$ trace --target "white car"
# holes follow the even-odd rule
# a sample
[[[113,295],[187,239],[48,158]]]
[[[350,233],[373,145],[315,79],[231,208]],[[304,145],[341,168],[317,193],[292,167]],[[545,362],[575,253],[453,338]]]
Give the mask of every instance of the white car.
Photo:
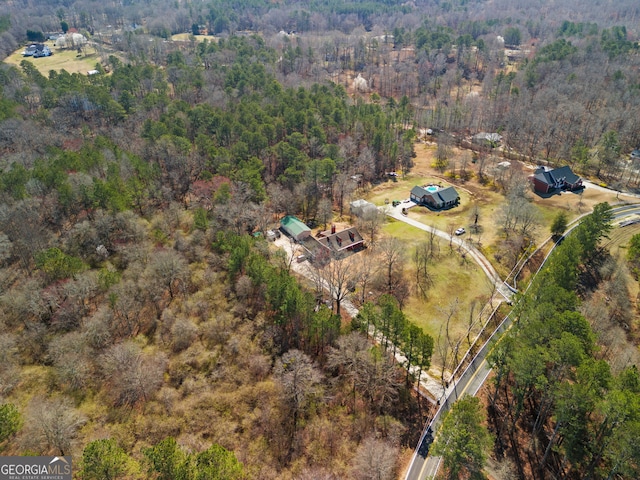
[[[465,234],[466,231],[465,228],[461,227],[456,230],[455,231],[455,235],[459,236]]]

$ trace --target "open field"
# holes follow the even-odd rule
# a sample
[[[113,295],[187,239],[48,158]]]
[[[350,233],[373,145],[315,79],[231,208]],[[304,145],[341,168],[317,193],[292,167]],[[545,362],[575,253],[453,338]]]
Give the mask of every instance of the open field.
[[[176,34],[171,37],[171,40],[174,41],[186,42],[191,41],[192,36],[196,42],[202,42],[205,40],[216,42],[218,41],[218,37],[211,35],[200,35],[194,36],[189,33],[179,33],[181,34]]]
[[[419,295],[415,286],[415,266],[412,259],[413,252],[417,244],[427,239],[427,233],[402,222],[392,220],[383,227],[383,234],[393,236],[401,240],[405,246],[405,276],[411,286],[411,294],[403,310],[410,320],[437,341],[447,317],[451,316],[449,333],[451,338],[458,339],[464,337],[470,318],[478,322],[481,310],[487,304],[492,292],[492,286],[482,269],[473,261],[463,257],[456,248],[450,248],[446,240],[438,239],[439,255],[428,269],[432,282],[425,299]],[[479,322],[472,330],[470,337],[472,341],[482,322]],[[438,353],[434,352],[434,367],[439,363]],[[463,342],[461,347],[462,353],[468,348],[467,342]]]
[[[460,194],[461,200],[459,207],[439,212],[430,210],[424,207],[412,207],[408,212],[409,217],[446,232],[464,226],[468,232],[475,219],[476,209],[481,230],[478,234],[466,233],[466,238],[479,247],[502,275],[506,276],[507,267],[500,265],[494,257],[503,239],[500,214],[505,198],[496,186],[490,174],[495,171],[495,165],[503,159],[496,157],[485,162],[485,182],[478,181],[477,166],[468,161],[467,170],[471,174],[467,182],[440,172],[433,168],[435,145],[417,143],[415,165],[406,176],[399,176],[396,181],[389,180],[373,187],[364,197],[377,205],[408,199],[411,188],[416,185],[439,184],[443,186],[454,185]],[[492,292],[492,286],[479,266],[461,256],[457,249],[450,249],[447,241],[440,239],[440,254],[436,264],[431,266],[429,271],[433,281],[426,298],[420,298],[414,286],[404,308],[408,317],[436,340],[449,313],[453,310],[450,334],[453,339],[464,337],[470,316],[477,318],[480,311],[486,304]],[[527,195],[538,210],[540,224],[534,232],[534,240],[538,246],[549,236],[549,226],[559,211],[565,211],[570,221],[589,211],[598,203],[607,201],[611,204],[638,200],[602,190],[596,187],[587,187],[580,193],[564,192],[544,198],[532,191]],[[426,233],[402,222],[391,220],[386,223],[382,232],[400,239],[406,244],[405,276],[411,285],[415,285],[415,267],[411,258],[416,244],[428,238]],[[633,233],[640,231],[640,224],[622,229],[616,228],[611,237],[620,240],[612,250],[612,255],[619,251],[624,255],[624,246]],[[532,173],[533,167],[512,161],[512,168],[520,169],[519,179],[525,178]],[[451,162],[460,165],[462,157],[470,153],[455,148]],[[438,364],[436,351],[434,358],[434,367]],[[460,349],[466,350],[466,341]]]
[[[24,46],[16,51],[4,60],[5,63],[19,66],[22,61],[25,60],[31,63],[46,77],[51,70],[60,71],[65,70],[70,73],[78,73],[85,74],[89,71],[95,69],[96,64],[100,62],[98,54],[95,48],[89,45],[84,48],[83,53],[78,54],[76,50],[70,49],[62,49],[54,47],[54,42],[49,41],[44,43],[49,46],[54,55],[47,57],[36,58],[30,57],[23,57]]]
[[[424,207],[414,207],[409,210],[409,217],[447,232],[452,227],[464,227],[469,231],[469,227],[474,221],[475,206],[478,207],[478,223],[481,227],[481,233],[477,235],[466,234],[479,246],[496,266],[491,254],[498,242],[502,239],[500,211],[505,199],[504,195],[498,191],[490,175],[497,163],[504,160],[498,157],[489,158],[484,167],[486,182],[482,183],[478,181],[478,165],[469,162],[466,170],[472,174],[466,182],[457,178],[453,179],[447,172],[443,174],[433,167],[436,145],[420,142],[415,145],[416,156],[412,170],[404,178],[400,177],[394,182],[390,180],[374,187],[365,195],[366,199],[378,205],[383,205],[385,201],[408,199],[412,186],[430,183],[455,186],[461,197],[460,206],[439,212],[432,211]],[[639,199],[632,199],[596,188],[587,187],[580,193],[564,192],[544,198],[530,191],[529,198],[538,209],[540,217],[540,224],[534,232],[535,243],[539,245],[549,236],[549,227],[556,214],[561,210],[566,213],[570,221],[591,210],[596,203],[607,202],[613,205],[625,201],[637,202]],[[460,165],[462,156],[470,156],[469,152],[454,148],[450,163]],[[511,161],[513,169],[517,169],[527,176],[533,173],[533,167],[519,162]]]

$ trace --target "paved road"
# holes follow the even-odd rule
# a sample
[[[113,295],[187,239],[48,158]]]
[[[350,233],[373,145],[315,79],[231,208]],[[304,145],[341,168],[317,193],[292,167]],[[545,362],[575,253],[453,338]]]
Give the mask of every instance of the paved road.
[[[503,321],[475,356],[458,381],[447,389],[445,399],[435,416],[430,420],[422,434],[406,475],[405,480],[422,480],[435,478],[441,463],[441,458],[428,455],[430,445],[445,413],[456,400],[465,394],[476,395],[490,374],[491,370],[485,358],[496,343],[510,326],[512,322],[512,317],[510,313]],[[640,204],[617,207],[612,210],[614,220],[621,220],[627,217],[637,217],[640,213]],[[534,276],[542,269],[553,250],[552,248]],[[565,234],[566,235],[580,223],[576,221]]]
[[[437,412],[428,424],[420,439],[418,446],[406,475],[405,480],[421,480],[435,478],[441,463],[441,457],[429,456],[428,454],[431,443],[446,413],[455,401],[465,395],[475,396],[486,380],[492,370],[486,361],[486,356],[497,340],[500,334],[495,335],[487,342],[474,358],[458,381],[448,387],[444,401]],[[511,322],[506,319],[501,324],[502,329],[507,329]]]

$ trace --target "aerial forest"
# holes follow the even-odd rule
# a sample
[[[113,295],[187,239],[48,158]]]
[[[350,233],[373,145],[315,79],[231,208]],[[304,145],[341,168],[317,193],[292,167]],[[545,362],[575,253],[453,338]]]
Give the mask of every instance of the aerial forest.
[[[605,186],[635,192],[640,183],[640,158],[621,162],[640,146],[640,6],[634,0],[598,1],[372,0],[365,2],[244,0],[236,2],[30,0],[0,4],[0,153],[0,454],[5,455],[72,455],[77,479],[396,479],[403,475],[426,422],[438,405],[419,388],[419,377],[432,366],[436,340],[413,324],[403,311],[408,293],[425,294],[427,286],[399,280],[393,263],[401,248],[382,237],[380,216],[357,224],[369,243],[390,255],[383,268],[344,263],[359,277],[335,269],[327,294],[322,278],[314,286],[295,273],[295,260],[265,238],[289,214],[317,227],[349,216],[349,203],[375,186],[412,172],[417,146],[427,130],[445,155],[477,132],[499,132],[504,157],[553,166],[565,165]],[[513,305],[514,328],[489,358],[494,372],[481,398],[456,406],[457,415],[470,417],[489,456],[502,466],[503,478],[635,478],[639,475],[640,387],[636,302],[621,270],[638,280],[640,241],[636,236],[623,257],[611,255],[606,245],[613,218],[609,204],[600,204],[556,249],[544,269]],[[77,33],[85,39],[46,58],[21,57],[26,46]],[[448,478],[484,478],[483,466],[454,464]],[[83,71],[39,67],[68,57],[89,63]],[[360,313],[352,318],[345,305],[352,292]],[[474,153],[474,164],[493,150],[488,147]]]

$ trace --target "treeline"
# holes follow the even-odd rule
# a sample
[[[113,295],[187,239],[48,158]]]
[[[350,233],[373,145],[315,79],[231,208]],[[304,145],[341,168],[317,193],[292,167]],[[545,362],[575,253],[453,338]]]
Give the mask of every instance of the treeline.
[[[130,478],[138,476],[145,470],[150,477],[161,479],[205,480],[203,479],[236,480],[245,478],[245,473],[242,465],[238,461],[233,453],[218,445],[213,445],[208,449],[196,454],[186,452],[176,443],[175,439],[170,437],[143,451],[144,458],[142,466],[131,457],[112,439],[95,440],[87,445],[84,449],[80,465],[80,477],[87,480]]]
[[[288,272],[288,264],[263,240],[218,229],[195,229],[192,216],[175,206],[153,218],[150,225],[130,212],[111,215],[98,211],[61,240],[61,248],[73,253],[69,241],[85,240],[91,252],[107,231],[114,237],[97,253],[101,258],[92,269],[70,261],[71,255],[57,248],[44,251],[29,279],[8,285],[14,271],[3,267],[2,332],[0,447],[5,453],[35,452],[81,456],[82,478],[99,478],[107,472],[114,478],[145,478],[145,474],[169,478],[280,478],[293,472],[303,479],[318,471],[352,479],[370,470],[385,479],[395,478],[399,447],[413,445],[420,430],[422,411],[401,369],[389,355],[315,301]],[[31,386],[25,383],[36,371],[48,380]]]
[[[395,358],[396,353],[402,353],[406,358],[405,367],[407,371],[407,379],[415,375],[418,389],[422,372],[429,370],[434,347],[434,339],[429,335],[424,333],[421,328],[409,322],[405,315],[400,309],[397,301],[393,296],[386,294],[381,296],[375,304],[368,302],[364,304],[358,315],[354,320],[354,327],[375,340],[385,352],[391,352]]]
[[[325,307],[317,309],[313,293],[304,289],[289,272],[284,259],[279,267],[270,262],[264,251],[254,248],[254,241],[251,236],[219,233],[213,244],[216,250],[228,256],[227,267],[231,283],[236,286],[236,293],[242,296],[246,314],[254,316],[259,312],[264,312],[265,318],[273,329],[275,354],[279,355],[291,349],[298,349],[315,356],[326,355],[327,347],[334,344],[341,331],[341,319]]]
[[[489,395],[489,422],[495,437],[495,452],[499,459],[505,456],[514,461],[514,474],[521,478],[636,478],[640,473],[637,461],[639,452],[637,438],[640,433],[640,375],[633,364],[615,372],[598,354],[596,338],[588,321],[578,311],[580,300],[576,292],[595,288],[599,279],[598,266],[606,252],[599,247],[599,242],[610,229],[611,213],[608,204],[600,204],[555,250],[547,265],[516,307],[514,328],[501,342],[490,358],[496,376]]]
[[[311,84],[327,77],[351,85],[350,71],[362,73],[372,91],[397,100],[406,95],[411,108],[400,116],[407,125],[446,129],[464,134],[482,131],[501,131],[505,146],[522,154],[554,163],[569,163],[578,169],[618,183],[636,184],[639,179],[622,161],[627,153],[640,144],[637,111],[640,96],[635,74],[637,67],[637,40],[626,19],[634,19],[631,5],[621,4],[613,16],[603,14],[608,8],[590,10],[567,2],[552,7],[549,16],[560,20],[543,22],[525,15],[536,10],[530,5],[508,5],[473,16],[481,8],[489,8],[485,3],[463,2],[425,3],[419,8],[395,2],[358,2],[338,5],[333,2],[321,2],[312,8],[297,3],[275,6],[259,2],[243,2],[233,11],[216,1],[201,10],[181,8],[164,11],[159,3],[156,18],[147,22],[148,36],[141,27],[114,35],[111,43],[125,52],[133,65],[150,61],[168,66],[166,84],[144,77],[147,87],[159,89],[145,101],[149,107],[157,101],[166,106],[162,93],[194,105],[204,102],[224,108],[246,91],[260,95],[271,93],[251,83],[276,79],[287,85]],[[81,98],[64,98],[67,116],[85,119],[100,111],[107,122],[119,121],[139,110],[139,96],[122,86],[128,82],[121,80],[119,87],[111,86],[108,96],[94,90],[89,103]],[[191,31],[193,26],[208,25],[209,30],[229,38],[219,44],[190,44],[179,48],[160,41],[156,36]],[[276,48],[240,49],[248,56],[229,73],[231,44],[242,42],[233,35],[238,29],[262,32],[264,42]],[[93,24],[124,24],[124,19],[107,22],[108,15],[138,10],[139,5],[131,1],[119,11],[103,15],[62,11],[55,14],[84,29]],[[377,160],[375,175],[396,165],[408,151],[397,132],[392,140],[384,139],[385,151]],[[517,71],[506,72],[505,44],[523,48],[514,60]],[[270,148],[276,144],[263,132],[242,140],[259,149],[266,139]],[[43,100],[34,94],[18,100],[36,108]],[[277,36],[279,30],[300,32],[298,36]],[[49,103],[59,101],[49,90],[45,99]],[[257,72],[259,62],[268,66],[264,72]],[[133,15],[136,25],[140,24],[140,15]],[[617,140],[611,149],[612,131]],[[323,35],[337,29],[343,33]],[[135,68],[126,73],[136,77]],[[5,97],[15,98],[11,89]],[[248,79],[244,72],[254,70]]]
[[[128,64],[111,57],[111,75],[41,74],[29,63],[1,69],[2,105],[0,196],[0,383],[3,453],[71,454],[82,459],[86,478],[95,478],[110,467],[102,459],[114,459],[115,475],[144,478],[147,466],[145,453],[170,436],[180,445],[177,465],[168,478],[214,478],[210,466],[221,458],[250,478],[309,478],[318,471],[345,479],[370,470],[389,480],[396,475],[400,448],[415,445],[425,410],[391,356],[345,324],[296,282],[285,259],[270,251],[268,243],[247,233],[272,227],[280,213],[291,212],[312,220],[323,203],[325,212],[342,207],[357,184],[383,177],[388,170],[410,167],[413,132],[401,126],[410,109],[407,101],[370,104],[350,101],[341,85],[317,85],[311,88],[284,88],[274,77],[276,54],[258,38],[235,37],[217,44],[203,44],[190,53],[172,52],[164,69],[141,61]]]
[[[17,117],[37,110],[74,128],[88,121],[111,139],[79,152],[83,162],[94,161],[92,165],[75,165],[70,153],[46,152],[47,161],[35,160],[39,169],[53,169],[37,177],[49,189],[61,190],[65,170],[86,173],[88,168],[97,168],[102,150],[110,150],[129,166],[105,171],[94,182],[112,183],[104,189],[122,193],[116,209],[131,208],[133,202],[142,209],[141,188],[148,200],[157,195],[158,181],[171,187],[166,193],[174,200],[184,202],[194,182],[220,176],[248,186],[250,200],[257,203],[266,200],[267,185],[276,184],[297,200],[281,202],[289,213],[302,212],[305,218],[314,219],[321,198],[342,202],[357,184],[350,178],[358,176],[365,182],[384,177],[386,172],[398,169],[408,170],[412,164],[414,131],[401,128],[408,111],[408,102],[392,103],[388,106],[359,102],[351,104],[341,86],[314,85],[311,89],[284,89],[270,72],[275,54],[258,38],[233,37],[230,41],[200,45],[191,59],[176,51],[169,55],[167,70],[146,64],[130,66],[111,56],[112,75],[90,77],[51,72],[48,78],[40,74],[30,62],[22,62],[22,73],[13,69],[5,70],[0,79],[5,96],[4,117]],[[32,164],[22,165],[18,159],[12,165],[11,195],[18,199],[31,176],[24,171]],[[219,106],[202,100],[220,94],[225,100]],[[108,126],[123,127],[121,138],[115,139]],[[17,149],[15,137],[5,139],[5,149]],[[25,88],[16,88],[15,74],[25,83]],[[99,206],[105,208],[111,201],[104,199]],[[254,62],[257,58],[267,62],[266,66]],[[128,183],[134,188],[128,196],[126,187]],[[81,208],[89,206],[84,202],[74,203]]]

